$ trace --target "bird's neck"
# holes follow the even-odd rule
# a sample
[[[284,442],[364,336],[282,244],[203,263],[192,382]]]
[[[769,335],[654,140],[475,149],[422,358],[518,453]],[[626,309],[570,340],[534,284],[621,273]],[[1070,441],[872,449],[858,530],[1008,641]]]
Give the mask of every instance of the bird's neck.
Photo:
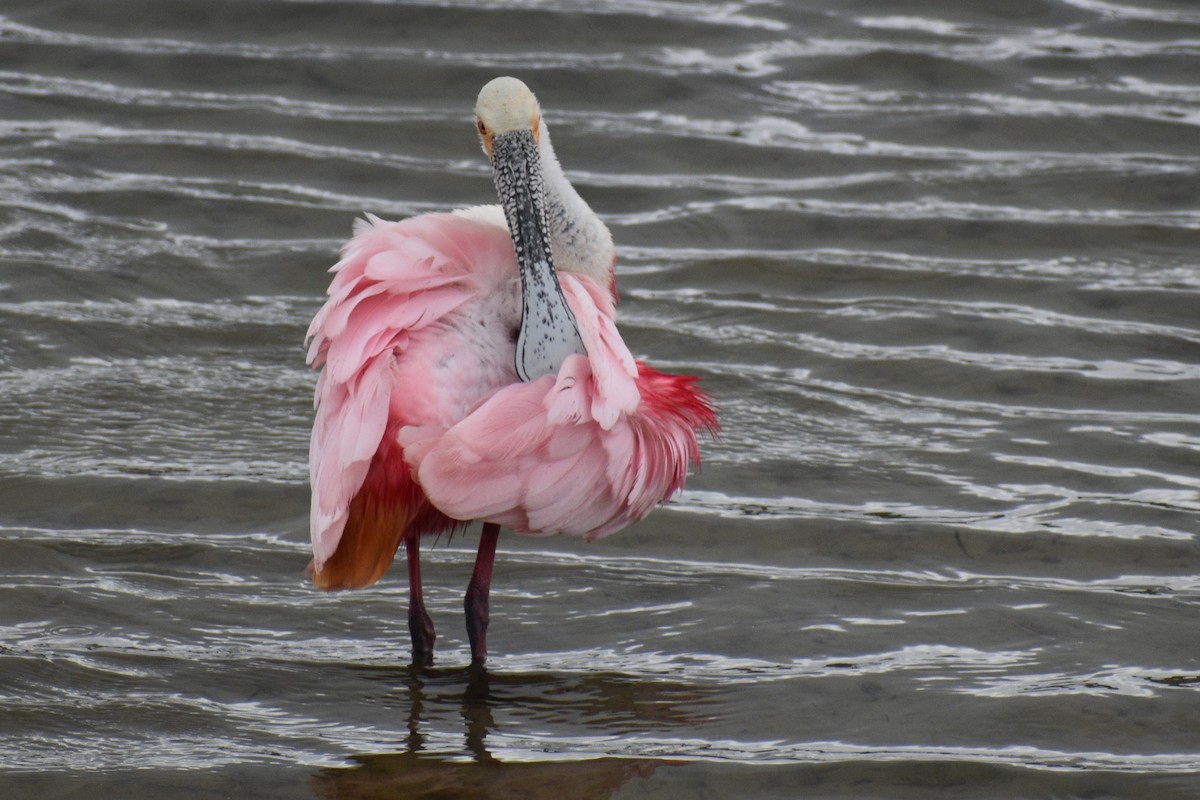
[[[554,153],[544,122],[539,131],[539,154],[542,165],[547,219],[555,265],[558,270],[587,276],[606,288],[611,286],[615,259],[615,249],[610,232],[604,224],[568,181]]]

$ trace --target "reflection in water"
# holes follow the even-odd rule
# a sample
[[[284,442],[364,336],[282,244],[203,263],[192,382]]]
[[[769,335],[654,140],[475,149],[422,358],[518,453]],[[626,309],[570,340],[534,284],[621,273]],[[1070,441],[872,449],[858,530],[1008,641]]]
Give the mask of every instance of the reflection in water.
[[[552,674],[493,675],[482,667],[446,670],[413,667],[404,672],[409,712],[404,752],[354,756],[355,766],[324,769],[312,779],[313,793],[320,798],[555,798],[608,798],[631,780],[648,778],[658,767],[683,765],[682,760],[606,757],[583,760],[555,760],[552,753],[525,747],[519,760],[504,761],[494,756],[488,745],[488,736],[505,731],[503,719],[516,716],[526,729],[532,721],[543,729],[566,726],[577,731],[582,724],[607,738],[641,730],[696,725],[705,719],[696,709],[707,701],[696,688],[665,682],[645,682],[613,674],[556,675]],[[453,702],[465,733],[460,750],[432,749],[426,729]]]
[[[610,797],[631,779],[648,777],[663,762],[649,759],[603,758],[585,761],[503,763],[493,760],[485,763],[455,761],[448,757],[407,753],[356,757],[359,766],[344,770],[327,770],[313,781],[316,796],[322,798],[470,798],[556,798],[577,798],[581,800]]]

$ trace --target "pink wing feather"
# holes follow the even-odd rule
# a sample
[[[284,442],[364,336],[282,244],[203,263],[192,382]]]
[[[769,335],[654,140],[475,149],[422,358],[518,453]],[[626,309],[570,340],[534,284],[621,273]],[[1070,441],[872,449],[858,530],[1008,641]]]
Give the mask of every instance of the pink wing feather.
[[[512,241],[502,223],[469,213],[426,215],[391,224],[372,218],[360,224],[334,271],[328,299],[309,327],[309,363],[322,370],[316,386],[316,416],[311,440],[312,528],[315,580],[326,588],[368,585],[386,570],[403,535],[442,531],[474,518],[498,523],[524,534],[570,533],[596,539],[640,519],[682,487],[688,468],[698,462],[697,430],[717,428],[710,400],[694,388],[692,378],[663,375],[635,361],[616,330],[612,294],[587,278],[561,272],[562,291],[575,315],[588,356],[570,356],[556,375],[519,383],[513,365],[512,320],[494,319],[497,309],[519,313],[519,282]]]
[[[406,457],[431,501],[451,518],[492,521],[528,535],[567,533],[595,539],[640,519],[682,487],[689,466],[698,462],[697,429],[716,430],[716,420],[708,398],[693,388],[693,379],[664,375],[634,361],[613,325],[614,310],[610,296],[587,278],[561,273],[562,289],[577,320],[588,356],[570,356],[556,376],[545,376],[529,383],[515,383],[497,390],[461,421],[450,427],[409,426],[399,433]]]
[[[360,224],[332,272],[337,273],[328,291],[329,298],[310,325],[308,359],[313,368],[322,367],[315,393],[316,416],[310,446],[312,498],[311,531],[317,573],[338,548],[353,501],[362,488],[388,431],[415,420],[404,419],[403,398],[396,383],[396,362],[404,358],[412,336],[455,311],[493,283],[505,279],[505,269],[515,269],[511,241],[504,230],[457,214],[423,215],[393,224],[372,217]]]

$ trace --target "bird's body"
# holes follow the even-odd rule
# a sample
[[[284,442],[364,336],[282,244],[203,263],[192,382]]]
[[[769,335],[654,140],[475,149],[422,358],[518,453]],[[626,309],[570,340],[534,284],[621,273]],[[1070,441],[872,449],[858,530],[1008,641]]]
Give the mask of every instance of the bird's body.
[[[414,658],[429,660],[434,633],[420,594],[419,537],[450,531],[477,519],[485,522],[483,541],[466,602],[474,661],[484,660],[487,596],[498,525],[532,535],[567,533],[596,539],[641,518],[681,488],[689,465],[698,461],[696,430],[716,427],[711,405],[687,377],[665,375],[636,362],[615,329],[614,251],[608,231],[563,177],[533,96],[516,79],[498,79],[483,89],[477,109],[481,136],[493,164],[503,204],[414,217],[394,224],[370,217],[346,246],[324,305],[309,328],[309,363],[322,368],[316,391],[317,412],[311,443],[313,574],[316,585],[329,589],[369,586],[384,573],[402,541],[408,553]]]

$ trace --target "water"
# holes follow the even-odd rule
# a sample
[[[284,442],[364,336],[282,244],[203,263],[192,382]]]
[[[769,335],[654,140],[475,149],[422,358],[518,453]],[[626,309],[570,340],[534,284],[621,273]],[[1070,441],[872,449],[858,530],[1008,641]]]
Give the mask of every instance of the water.
[[[1200,10],[1187,1],[1022,0],[1010,3],[641,1],[207,2],[6,0],[0,23],[0,792],[2,797],[306,797],[1189,798],[1200,796],[1200,657],[1198,651],[1200,492]],[[486,79],[512,72],[538,91],[567,172],[611,226],[620,247],[621,326],[632,350],[664,369],[697,374],[719,403],[724,430],[680,500],[629,531],[599,543],[501,538],[487,676],[469,674],[460,605],[478,531],[428,549],[427,588],[441,648],[432,672],[409,670],[403,569],[365,592],[324,595],[306,584],[306,452],[313,381],[300,344],[352,219],[366,210],[392,218],[491,200],[491,181],[472,129],[471,103]]]

